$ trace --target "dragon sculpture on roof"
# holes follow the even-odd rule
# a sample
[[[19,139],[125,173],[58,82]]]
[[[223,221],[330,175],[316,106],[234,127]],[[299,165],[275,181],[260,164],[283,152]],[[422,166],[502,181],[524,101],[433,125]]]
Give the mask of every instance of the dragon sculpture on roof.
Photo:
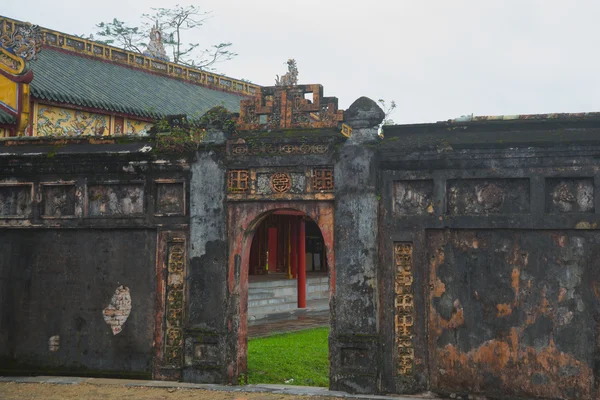
[[[275,86],[296,86],[298,82],[298,71],[295,59],[288,59],[287,64],[288,68],[288,72],[282,76],[277,75],[276,78]]]

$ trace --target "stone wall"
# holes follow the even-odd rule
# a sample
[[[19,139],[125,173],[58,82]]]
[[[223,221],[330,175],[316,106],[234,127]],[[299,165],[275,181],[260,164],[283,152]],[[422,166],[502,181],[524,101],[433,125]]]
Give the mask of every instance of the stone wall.
[[[383,116],[374,102],[361,97],[345,114],[347,138],[336,128],[274,132],[245,132],[229,138],[223,132],[209,131],[205,145],[195,153],[168,157],[154,151],[150,141],[118,143],[113,139],[20,142],[4,141],[0,155],[0,362],[8,371],[130,376],[237,384],[246,372],[248,259],[255,228],[267,214],[284,210],[308,216],[318,224],[324,237],[330,271],[330,388],[360,393],[412,393],[428,390],[444,394],[481,394],[495,397],[585,399],[598,398],[599,277],[595,267],[600,256],[600,201],[599,190],[600,121],[569,118],[564,120],[447,123],[385,127],[385,140],[378,136],[376,126]]]
[[[409,393],[427,389],[444,394],[483,394],[495,397],[589,399],[597,397],[595,364],[598,356],[598,275],[595,267],[599,254],[598,173],[596,158],[600,153],[597,138],[600,124],[574,121],[526,123],[518,120],[511,123],[435,124],[389,128],[380,149],[380,258],[379,271],[383,391]],[[566,132],[572,135],[569,142],[557,139]]]
[[[0,231],[0,362],[4,373],[60,373],[150,377],[152,372],[154,330],[156,281],[154,271],[156,252],[156,232],[151,230],[112,230],[8,229]]]
[[[76,140],[4,141],[0,147],[0,366],[2,373],[21,374],[33,373],[170,378],[179,378],[182,362],[183,286],[187,251],[189,184],[187,161],[158,158],[148,150],[152,147],[146,142],[117,144],[114,140]]]

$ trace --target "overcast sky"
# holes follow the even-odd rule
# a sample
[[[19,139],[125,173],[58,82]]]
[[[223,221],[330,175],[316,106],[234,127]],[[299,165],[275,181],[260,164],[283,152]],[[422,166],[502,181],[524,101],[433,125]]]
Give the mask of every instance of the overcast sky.
[[[318,83],[323,85],[327,96],[338,96],[341,108],[346,108],[357,98],[364,95],[376,99],[395,100],[399,106],[392,117],[396,123],[434,122],[468,114],[483,115],[600,111],[600,23],[600,1],[596,0],[348,0],[204,0],[196,2],[164,0],[65,0],[49,3],[45,0],[4,0],[0,14],[72,34],[93,33],[95,24],[115,17],[135,24],[150,7],[195,4],[213,12],[213,17],[190,40],[207,46],[221,42],[232,42],[239,57],[218,66],[219,72],[237,78],[244,78],[261,85],[272,85],[276,74],[286,73],[285,61],[289,58],[297,59],[300,83]]]

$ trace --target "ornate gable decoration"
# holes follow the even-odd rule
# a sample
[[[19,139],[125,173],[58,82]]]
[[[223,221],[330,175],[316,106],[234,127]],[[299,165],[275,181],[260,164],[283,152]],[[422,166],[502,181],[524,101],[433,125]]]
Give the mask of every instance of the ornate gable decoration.
[[[7,50],[16,56],[28,61],[36,59],[42,45],[42,37],[40,29],[37,25],[33,25],[29,23],[26,23],[17,25],[15,23],[12,30],[6,29],[0,29],[0,46]]]
[[[338,101],[336,97],[323,97],[323,86],[316,84],[309,85],[296,85],[263,87],[256,98],[241,100],[240,105],[240,116],[238,122],[238,131],[263,130],[279,130],[297,128],[336,128],[343,119],[343,111],[338,109]],[[306,99],[307,95],[312,94],[312,99]]]

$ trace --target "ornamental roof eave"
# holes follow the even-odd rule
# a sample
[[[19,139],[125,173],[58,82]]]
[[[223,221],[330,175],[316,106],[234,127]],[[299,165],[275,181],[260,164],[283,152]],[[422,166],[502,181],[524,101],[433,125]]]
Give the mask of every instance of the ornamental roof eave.
[[[45,47],[58,49],[101,61],[114,63],[188,82],[204,86],[211,89],[234,93],[244,96],[253,96],[258,92],[260,86],[238,79],[154,58],[152,56],[125,50],[112,46],[89,40],[42,27],[40,31],[40,44]],[[16,26],[22,26],[28,23],[0,16],[0,35],[12,32]]]
[[[17,117],[14,115],[0,108],[0,127],[5,126],[15,125],[17,122]]]

